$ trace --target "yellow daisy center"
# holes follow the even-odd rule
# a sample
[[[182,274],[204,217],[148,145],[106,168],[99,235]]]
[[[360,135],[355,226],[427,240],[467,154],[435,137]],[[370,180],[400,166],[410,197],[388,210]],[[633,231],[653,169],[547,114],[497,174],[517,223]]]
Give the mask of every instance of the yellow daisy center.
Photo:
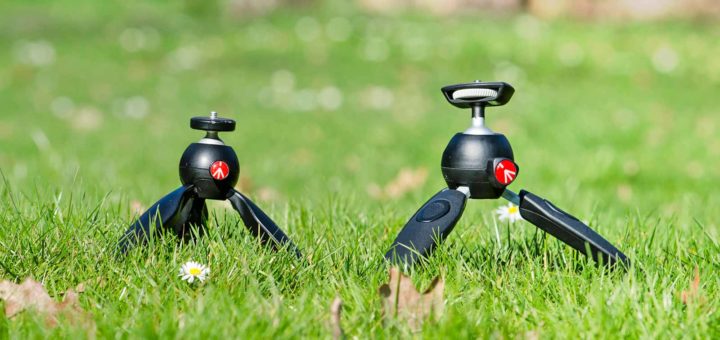
[[[508,208],[508,213],[513,214],[517,213],[519,210],[518,206],[512,206]]]
[[[189,274],[195,276],[197,276],[201,274],[201,270],[200,268],[194,267],[189,269]]]

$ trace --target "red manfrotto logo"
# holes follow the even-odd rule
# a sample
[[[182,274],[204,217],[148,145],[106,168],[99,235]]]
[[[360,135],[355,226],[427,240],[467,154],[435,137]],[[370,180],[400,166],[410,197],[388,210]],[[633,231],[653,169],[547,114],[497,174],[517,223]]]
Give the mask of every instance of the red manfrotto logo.
[[[230,172],[228,166],[225,162],[221,161],[216,161],[211,165],[210,170],[211,176],[216,180],[222,180],[228,177]]]
[[[507,185],[514,181],[517,175],[517,167],[513,161],[506,159],[504,159],[497,164],[494,170],[494,175],[497,181],[503,185]]]

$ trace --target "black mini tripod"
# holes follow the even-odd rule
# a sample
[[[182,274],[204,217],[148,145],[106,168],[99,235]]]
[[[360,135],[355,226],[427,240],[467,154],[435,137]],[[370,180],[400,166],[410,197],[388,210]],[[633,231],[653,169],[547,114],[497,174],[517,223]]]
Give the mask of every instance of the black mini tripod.
[[[505,82],[476,82],[443,87],[442,91],[447,100],[453,105],[460,108],[470,108],[472,113],[472,126],[462,133],[458,133],[451,139],[442,156],[441,167],[448,188],[442,190],[425,203],[406,224],[384,257],[391,262],[412,265],[422,257],[429,256],[438,244],[448,236],[463,213],[467,199],[494,199],[502,197],[518,206],[522,217],[536,226],[584,254],[590,254],[596,261],[611,264],[619,261],[629,266],[626,256],[606,240],[576,218],[558,208],[548,201],[523,189],[519,195],[505,188],[517,177],[518,167],[514,162],[513,151],[506,137],[487,128],[484,123],[485,107],[505,105],[511,98],[515,89]]]
[[[204,233],[208,214],[205,199],[230,200],[234,209],[238,211],[245,225],[253,235],[260,238],[263,243],[270,241],[276,247],[288,246],[300,258],[301,254],[280,228],[253,202],[234,188],[239,178],[239,162],[233,149],[225,145],[217,133],[223,131],[234,131],[236,122],[232,119],[220,118],[213,111],[209,117],[193,117],[189,125],[193,129],[206,131],[206,136],[196,143],[190,144],[181,157],[179,167],[182,186],[159,200],[144,213],[139,218],[125,233],[119,242],[119,251],[123,254],[138,243],[145,243],[150,234],[152,225],[157,225],[157,230],[165,229],[173,231],[179,238],[184,240],[193,238],[192,226],[197,228],[197,236]]]

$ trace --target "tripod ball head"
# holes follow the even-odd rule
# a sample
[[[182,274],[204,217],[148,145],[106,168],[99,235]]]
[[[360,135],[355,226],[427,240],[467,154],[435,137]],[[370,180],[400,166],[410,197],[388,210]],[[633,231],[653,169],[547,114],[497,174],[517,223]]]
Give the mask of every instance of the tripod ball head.
[[[206,131],[206,136],[198,142],[188,146],[181,158],[179,166],[182,185],[192,185],[200,198],[215,199],[226,199],[239,179],[239,162],[233,149],[225,144],[218,136],[218,131],[233,131],[235,127],[235,120],[217,117],[217,112],[212,112],[209,117],[192,117],[191,122],[191,128]]]
[[[498,106],[503,105],[509,101],[514,92],[514,88],[509,84],[502,82],[475,82],[444,86],[442,92],[446,99],[453,105],[460,108],[471,108],[472,126],[464,132],[456,134],[450,141],[443,154],[441,162],[442,171],[449,188],[467,187],[469,191],[469,197],[477,199],[487,199],[500,197],[505,189],[516,177],[518,168],[514,161],[513,151],[507,138],[502,134],[493,132],[485,124],[485,107]]]

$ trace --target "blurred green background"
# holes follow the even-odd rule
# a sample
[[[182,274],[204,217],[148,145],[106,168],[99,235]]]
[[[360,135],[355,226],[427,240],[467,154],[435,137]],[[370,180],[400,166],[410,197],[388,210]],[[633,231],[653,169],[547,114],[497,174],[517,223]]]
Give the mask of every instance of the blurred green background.
[[[237,131],[222,135],[239,155],[245,188],[267,200],[313,202],[337,194],[373,200],[372,189],[390,184],[402,169],[428,169],[427,180],[392,198],[416,202],[443,186],[438,160],[450,136],[468,126],[468,113],[449,106],[438,91],[441,86],[477,79],[507,81],[517,89],[509,105],[489,111],[489,126],[511,138],[522,172],[514,187],[527,187],[573,209],[588,210],[595,206],[620,213],[637,210],[672,216],[693,216],[687,209],[717,203],[719,139],[716,102],[720,81],[720,27],[712,20],[664,20],[660,21],[540,19],[526,12],[460,10],[441,16],[416,8],[384,13],[368,10],[359,3],[325,3],[199,2],[37,2],[3,2],[0,18],[0,164],[5,178],[18,190],[60,191],[71,186],[96,196],[109,192],[112,202],[135,199],[146,205],[178,185],[177,162],[186,145],[202,136],[188,128],[188,118],[215,110],[238,121]]]
[[[217,330],[264,335],[326,335],[325,312],[335,293],[346,299],[349,313],[343,317],[353,334],[382,329],[375,291],[386,275],[374,266],[406,220],[426,199],[445,185],[439,167],[441,153],[452,136],[469,125],[469,113],[449,105],[438,90],[444,85],[478,80],[510,82],[517,90],[508,105],[488,110],[488,126],[510,138],[521,172],[511,189],[527,188],[588,222],[632,258],[638,271],[606,280],[601,271],[574,271],[573,264],[548,268],[547,257],[563,262],[572,251],[555,243],[535,257],[526,247],[539,236],[528,223],[499,229],[492,212],[501,201],[474,201],[423,280],[446,273],[448,317],[434,331],[440,334],[515,335],[541,327],[558,337],[616,334],[627,337],[698,334],[717,328],[718,242],[720,151],[718,95],[720,91],[720,29],[712,2],[668,2],[684,9],[629,6],[627,1],[414,1],[410,0],[308,1],[24,1],[0,2],[0,170],[4,179],[0,216],[1,277],[18,280],[26,276],[42,277],[55,293],[82,281],[109,278],[89,291],[84,305],[97,316],[102,334],[173,335],[186,310],[197,334]],[[258,202],[308,255],[310,266],[299,269],[287,261],[268,267],[282,255],[248,251],[253,243],[231,223],[219,223],[200,246],[165,250],[118,265],[107,252],[133,216],[179,185],[177,165],[184,148],[204,135],[189,128],[189,119],[213,110],[237,121],[237,130],[220,136],[236,150],[241,164],[240,189]],[[190,256],[212,262],[214,279],[205,292],[211,319],[186,296],[194,294],[169,271]],[[690,279],[698,266],[706,305],[686,308],[680,297]],[[216,201],[215,212],[228,206]]]

